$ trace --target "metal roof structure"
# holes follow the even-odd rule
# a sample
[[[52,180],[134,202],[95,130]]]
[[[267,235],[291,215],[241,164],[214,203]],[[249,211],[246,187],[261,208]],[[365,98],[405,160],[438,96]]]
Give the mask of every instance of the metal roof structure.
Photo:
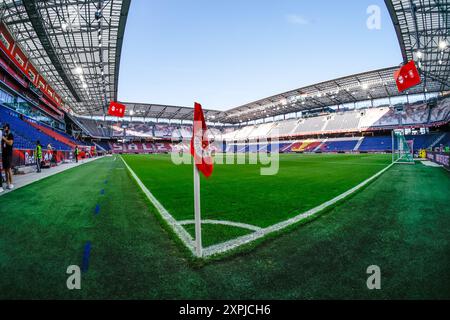
[[[107,101],[117,100],[117,93],[120,57],[126,21],[131,0],[89,0],[83,1],[73,0],[3,0],[0,6],[0,17],[12,33],[16,41],[38,70],[61,97],[65,105],[76,113],[83,114],[92,114],[104,110]]]
[[[392,67],[348,76],[304,87],[259,100],[227,111],[223,116],[223,121],[233,123],[244,122],[257,119],[308,110],[321,109],[332,106],[369,100],[404,95],[404,93],[399,93],[394,78],[394,72],[399,67]],[[408,94],[414,94],[423,93],[425,88],[423,83],[407,91]],[[433,82],[434,88],[440,88],[437,84]]]
[[[121,49],[127,16],[131,0],[27,0],[4,0],[0,9],[1,17],[15,36],[18,42],[33,62],[62,97],[64,101],[77,115],[104,115],[106,102],[117,99],[117,90]],[[450,46],[448,37],[450,25],[449,16],[450,0],[385,0],[397,34],[404,61],[399,61],[399,65],[412,59],[416,60],[423,80],[421,84],[407,91],[407,94],[443,92],[449,90],[450,62],[449,56]],[[331,106],[403,95],[397,91],[393,75],[398,66],[366,72],[303,87],[256,101],[224,112],[208,110],[205,115],[209,121],[228,123],[237,123],[306,110],[325,108]],[[186,107],[125,102],[129,115],[149,118],[187,120],[192,118],[193,108]]]
[[[126,116],[141,117],[149,119],[182,120],[193,120],[193,108],[191,107],[175,106],[152,104],[135,103],[123,102],[126,106]],[[216,121],[222,116],[223,112],[219,111],[210,110],[204,109],[204,116],[207,121]]]
[[[385,0],[389,12],[391,16],[400,45],[403,57],[405,63],[410,60],[415,60],[423,76],[428,90],[436,89],[427,83],[430,81],[437,81],[440,85],[439,91],[443,91],[450,90],[450,52],[449,48],[450,44],[450,0]]]

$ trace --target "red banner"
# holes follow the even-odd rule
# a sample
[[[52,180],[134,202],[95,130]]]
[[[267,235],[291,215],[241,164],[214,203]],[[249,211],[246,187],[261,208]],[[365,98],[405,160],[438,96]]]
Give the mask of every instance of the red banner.
[[[108,114],[112,116],[120,117],[124,117],[126,106],[122,104],[115,102],[110,102],[110,104],[108,110]]]
[[[421,81],[419,73],[413,60],[411,60],[406,64],[394,73],[394,76],[399,92],[401,92],[416,85],[420,84]]]

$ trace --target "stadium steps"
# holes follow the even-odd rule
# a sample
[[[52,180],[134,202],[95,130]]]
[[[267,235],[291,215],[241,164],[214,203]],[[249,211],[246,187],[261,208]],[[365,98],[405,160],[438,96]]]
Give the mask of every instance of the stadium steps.
[[[9,123],[12,131],[15,136],[15,148],[20,149],[35,149],[36,140],[40,140],[41,144],[44,146],[50,144],[58,150],[70,150],[69,146],[57,140],[43,132],[38,130],[27,121],[23,120],[20,115],[16,112],[5,107],[1,106],[0,109],[0,121],[2,124]]]
[[[446,137],[446,133],[445,133],[441,135],[430,145],[430,148],[434,148],[437,145]]]
[[[108,151],[103,147],[95,142],[93,142],[93,143],[97,149],[101,150],[102,151],[106,151],[104,152]]]
[[[317,152],[322,149],[322,148],[326,143],[328,140],[328,138],[327,138],[321,142],[313,151],[313,152]]]
[[[359,149],[359,148],[363,142],[364,138],[365,137],[361,137],[353,150],[354,151],[358,151]]]

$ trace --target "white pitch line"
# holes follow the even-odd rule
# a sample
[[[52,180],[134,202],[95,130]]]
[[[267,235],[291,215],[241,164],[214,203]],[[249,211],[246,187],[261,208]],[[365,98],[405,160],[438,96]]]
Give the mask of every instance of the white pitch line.
[[[332,199],[316,207],[289,219],[265,228],[261,228],[251,225],[227,221],[213,220],[205,220],[201,223],[214,223],[247,228],[256,232],[221,243],[207,247],[203,249],[203,257],[207,257],[223,253],[232,250],[261,238],[269,234],[286,228],[325,209],[352,194],[382,174],[393,166],[398,160],[354,187]],[[162,205],[153,195],[124,160],[120,155],[121,159],[139,186],[149,199],[166,222],[171,226],[174,231],[195,257],[195,244],[192,237],[182,226],[182,224],[191,224],[194,220],[186,220],[178,222]]]
[[[135,173],[129,166],[121,155],[120,158],[123,162],[138,185],[160,214],[162,218],[166,221],[185,245],[191,252],[191,253],[195,255],[195,245],[191,236],[175,219],[162,205],[154,196],[146,186],[142,182]]]
[[[206,257],[218,254],[223,253],[254,241],[274,232],[279,231],[319,212],[352,194],[382,174],[394,165],[396,161],[385,168],[356,186],[332,199],[316,207],[294,217],[271,226],[260,230],[248,235],[242,236],[235,239],[231,240],[205,248],[203,252],[204,257]]]
[[[236,227],[250,230],[254,231],[258,231],[262,229],[262,228],[257,226],[248,224],[230,221],[220,220],[216,220],[206,219],[201,221],[202,224],[211,224],[224,225]],[[195,220],[185,220],[177,222],[181,225],[184,225],[195,224]]]

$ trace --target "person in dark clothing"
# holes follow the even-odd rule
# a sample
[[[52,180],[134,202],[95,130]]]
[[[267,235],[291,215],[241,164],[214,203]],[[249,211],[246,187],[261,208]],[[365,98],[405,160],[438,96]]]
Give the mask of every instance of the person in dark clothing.
[[[3,170],[5,171],[7,187],[9,189],[13,189],[14,187],[12,183],[12,164],[13,148],[14,138],[12,133],[11,133],[9,124],[5,124],[3,127],[3,131],[1,143],[2,159]]]
[[[78,163],[78,159],[79,151],[78,146],[75,146],[74,154],[76,163]]]
[[[42,147],[39,140],[37,140],[35,152],[36,165],[37,167],[37,172],[41,172],[42,153]]]

